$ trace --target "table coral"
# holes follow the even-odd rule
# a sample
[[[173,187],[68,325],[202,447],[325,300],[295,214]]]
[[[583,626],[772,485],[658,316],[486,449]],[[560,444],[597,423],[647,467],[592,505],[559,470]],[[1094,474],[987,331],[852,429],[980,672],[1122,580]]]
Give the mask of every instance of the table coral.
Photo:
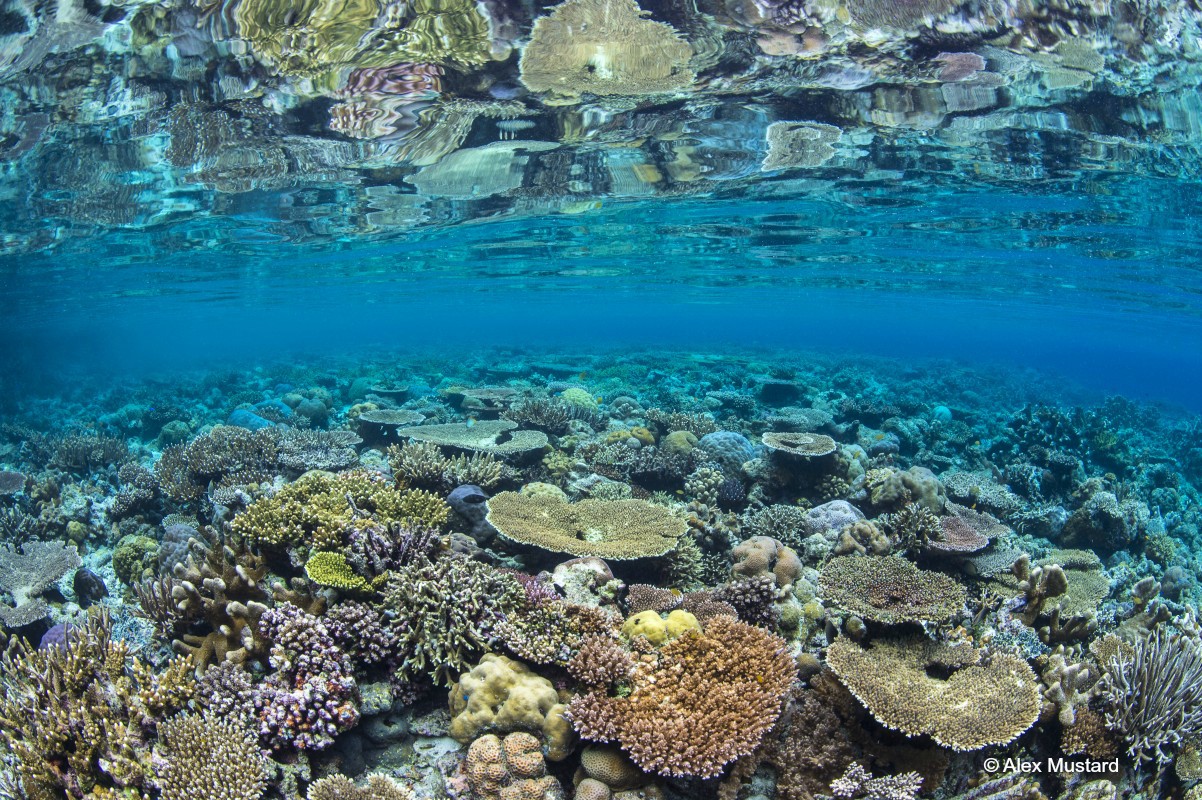
[[[590,556],[618,560],[660,556],[670,551],[687,528],[687,523],[668,509],[640,500],[588,500],[572,503],[546,496],[527,496],[514,492],[502,492],[489,500],[488,520],[504,538],[557,553],[568,553],[577,557]]]
[[[881,724],[911,736],[928,735],[940,744],[962,752],[1010,742],[1031,727],[1039,717],[1042,704],[1039,679],[1025,661],[1009,654],[995,653],[986,658],[983,652],[967,646],[955,647],[922,639],[878,640],[867,650],[842,637],[828,648],[827,664]]]
[[[643,770],[670,776],[712,777],[720,774],[727,764],[753,751],[776,721],[797,672],[781,638],[723,615],[709,620],[703,632],[688,633],[669,642],[635,667],[629,695],[612,697],[597,691],[576,697],[569,706],[572,723],[585,739],[604,742],[616,741]]]
[[[897,556],[877,557],[855,556],[838,556],[827,562],[819,579],[820,596],[847,611],[866,619],[893,624],[905,622],[946,621],[960,613],[966,601],[966,590],[961,584],[941,573],[921,570],[905,559]]]
[[[536,22],[520,62],[521,80],[530,91],[551,92],[569,98],[579,98],[582,93],[625,96],[664,93],[688,87],[695,77],[687,62],[693,55],[693,48],[669,25],[644,19],[645,13],[634,0],[566,0]],[[570,388],[563,396],[567,401]]]

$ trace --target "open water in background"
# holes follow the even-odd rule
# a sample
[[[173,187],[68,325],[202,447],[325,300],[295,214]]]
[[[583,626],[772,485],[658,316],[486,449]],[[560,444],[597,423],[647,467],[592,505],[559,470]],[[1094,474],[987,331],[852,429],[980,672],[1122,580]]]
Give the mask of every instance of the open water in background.
[[[1199,186],[1190,183],[1100,175],[1096,180],[1033,184],[1029,191],[909,180],[809,194],[792,182],[762,182],[756,191],[682,200],[614,201],[601,198],[565,213],[455,223],[383,238],[295,237],[282,232],[269,194],[260,213],[72,239],[46,254],[0,255],[0,332],[7,375],[19,386],[52,388],[55,377],[215,366],[247,367],[262,359],[348,354],[364,348],[404,349],[446,345],[454,351],[496,345],[575,349],[755,347],[872,354],[904,359],[952,357],[975,365],[1020,365],[1055,374],[1094,390],[1202,409],[1202,229],[1198,224]]]

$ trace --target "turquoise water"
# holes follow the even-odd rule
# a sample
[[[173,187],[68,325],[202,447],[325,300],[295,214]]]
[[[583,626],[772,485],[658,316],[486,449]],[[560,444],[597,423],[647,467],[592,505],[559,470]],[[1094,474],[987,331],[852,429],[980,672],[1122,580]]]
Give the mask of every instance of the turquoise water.
[[[233,365],[297,352],[338,354],[364,347],[512,344],[565,347],[754,345],[758,347],[875,354],[901,358],[951,357],[970,363],[1022,365],[1059,374],[1097,390],[1198,408],[1200,364],[1198,230],[1192,219],[1198,192],[1190,185],[1111,176],[1026,189],[940,186],[900,175],[892,186],[837,181],[819,190],[787,179],[713,197],[635,201],[600,197],[576,214],[513,216],[354,236],[305,232],[314,225],[280,220],[279,210],[213,219],[208,226],[175,224],[68,239],[48,253],[4,256],[4,328],[11,358],[37,368],[158,369],[224,360]]]
[[[1188,0],[0,0],[0,800],[1199,800],[1202,795],[1202,8]]]

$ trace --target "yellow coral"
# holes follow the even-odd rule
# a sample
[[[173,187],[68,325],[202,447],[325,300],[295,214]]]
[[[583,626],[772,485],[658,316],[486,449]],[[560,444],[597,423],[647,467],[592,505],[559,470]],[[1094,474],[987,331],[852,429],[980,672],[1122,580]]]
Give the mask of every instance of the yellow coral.
[[[553,93],[575,99],[585,92],[601,95],[639,95],[669,92],[691,86],[694,76],[688,65],[694,51],[671,26],[642,18],[646,14],[634,0],[567,0],[535,22],[530,42],[523,52],[520,63],[521,81],[532,91]]]
[[[234,532],[257,544],[273,546],[292,545],[310,545],[316,549],[336,549],[342,542],[343,534],[359,515],[371,514],[378,522],[439,527],[445,523],[449,515],[449,507],[437,496],[421,490],[400,491],[381,476],[363,470],[336,475],[322,472],[308,472],[273,496],[258,499],[234,519],[232,526]]]
[[[305,564],[305,572],[309,578],[320,585],[355,592],[368,592],[372,587],[367,580],[353,572],[343,553],[325,551],[314,553]]]

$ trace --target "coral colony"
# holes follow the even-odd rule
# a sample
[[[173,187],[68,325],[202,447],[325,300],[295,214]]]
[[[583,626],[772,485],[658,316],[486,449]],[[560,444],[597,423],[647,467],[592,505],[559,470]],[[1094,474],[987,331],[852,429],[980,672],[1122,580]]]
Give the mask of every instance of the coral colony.
[[[1196,619],[1202,447],[1197,424],[1116,398],[1085,407],[1056,402],[1053,388],[942,364],[928,372],[871,362],[716,354],[655,371],[664,353],[589,357],[554,373],[519,354],[492,354],[437,374],[419,360],[280,367],[81,392],[70,408],[49,399],[10,416],[0,430],[0,618],[6,647],[0,665],[0,794],[33,800],[415,800],[655,800],[723,798],[1197,798],[1202,777],[1202,631]],[[539,24],[537,38],[590,7],[583,0]],[[672,38],[630,11],[631,36]],[[511,362],[501,379],[489,373],[502,356]],[[645,74],[664,84],[685,74]]]

